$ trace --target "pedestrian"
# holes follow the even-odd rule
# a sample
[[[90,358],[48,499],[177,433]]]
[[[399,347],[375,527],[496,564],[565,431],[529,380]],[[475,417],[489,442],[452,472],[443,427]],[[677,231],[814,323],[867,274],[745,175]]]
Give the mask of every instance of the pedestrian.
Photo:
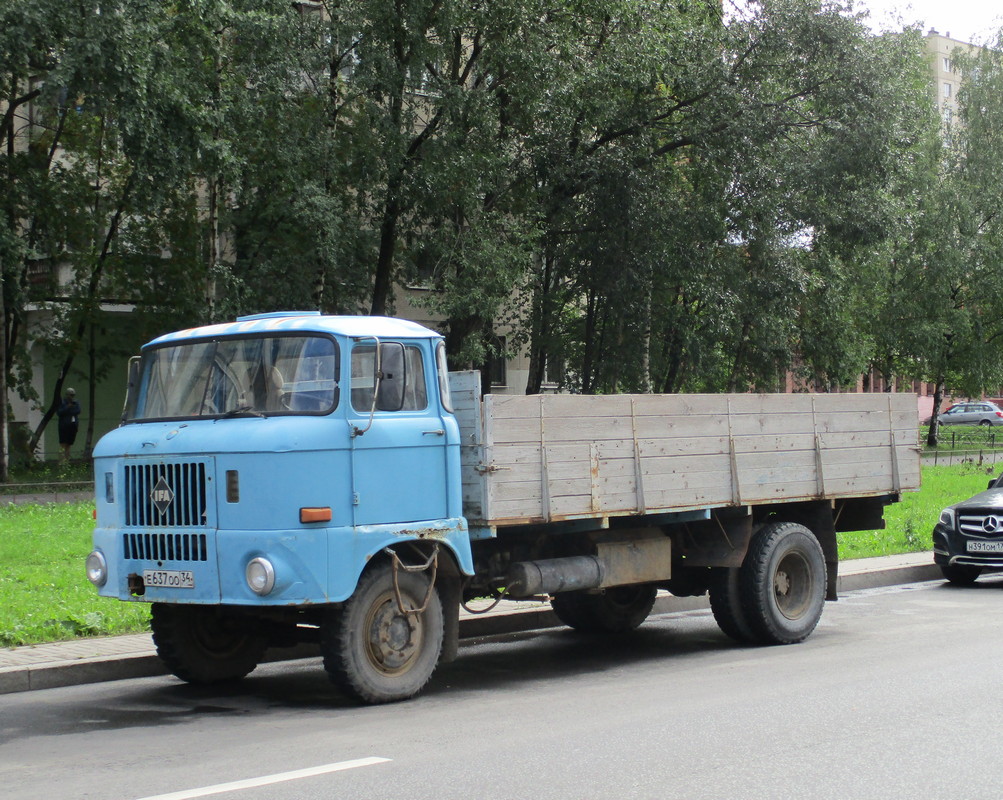
[[[70,457],[70,449],[74,442],[77,434],[81,409],[80,403],[76,399],[76,391],[72,388],[66,388],[63,400],[58,409],[58,430],[59,442],[62,452],[62,460],[67,461]]]

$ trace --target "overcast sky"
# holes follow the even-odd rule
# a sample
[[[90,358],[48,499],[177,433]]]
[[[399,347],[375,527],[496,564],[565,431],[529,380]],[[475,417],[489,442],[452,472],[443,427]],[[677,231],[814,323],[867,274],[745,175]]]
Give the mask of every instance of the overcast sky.
[[[933,26],[940,34],[964,41],[985,42],[1003,26],[1003,4],[998,0],[856,0],[855,5],[860,8],[869,10],[872,18],[872,25],[878,29],[900,29],[899,17],[905,24],[922,21],[924,33]]]

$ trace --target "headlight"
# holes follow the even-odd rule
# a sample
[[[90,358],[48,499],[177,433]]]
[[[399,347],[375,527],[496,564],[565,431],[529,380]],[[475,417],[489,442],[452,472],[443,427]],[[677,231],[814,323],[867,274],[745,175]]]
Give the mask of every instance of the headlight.
[[[250,589],[255,593],[262,596],[268,594],[273,589],[275,582],[275,573],[273,565],[266,559],[258,557],[248,562],[245,572],[246,581]]]
[[[90,553],[86,559],[86,572],[88,580],[97,587],[101,587],[106,583],[108,575],[106,559],[101,551],[95,550]]]
[[[955,528],[955,512],[953,508],[946,508],[940,513],[939,524],[952,530]]]

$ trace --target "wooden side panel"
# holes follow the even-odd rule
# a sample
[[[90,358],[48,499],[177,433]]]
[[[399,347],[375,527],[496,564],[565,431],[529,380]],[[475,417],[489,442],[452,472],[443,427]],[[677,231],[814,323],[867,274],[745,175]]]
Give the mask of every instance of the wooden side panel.
[[[479,470],[483,456],[482,449],[481,388],[479,372],[475,371],[449,372],[450,392],[454,409],[454,414],[460,427],[461,437],[460,453],[463,506],[465,515],[468,519],[481,520],[486,518],[487,491],[483,474]]]
[[[782,395],[492,396],[484,397],[482,426],[485,466],[485,521],[496,524],[661,512],[695,508],[836,497],[878,495],[919,488],[916,398],[913,394]]]

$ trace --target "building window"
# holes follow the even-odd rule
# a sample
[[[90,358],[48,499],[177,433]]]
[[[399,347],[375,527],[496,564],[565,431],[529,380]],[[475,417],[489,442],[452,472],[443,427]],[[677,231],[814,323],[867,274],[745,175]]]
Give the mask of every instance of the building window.
[[[943,57],[943,70],[946,72],[953,72],[953,66],[952,61],[950,57]]]
[[[945,82],[943,85],[943,94],[944,98],[950,98],[952,95],[952,84]]]

